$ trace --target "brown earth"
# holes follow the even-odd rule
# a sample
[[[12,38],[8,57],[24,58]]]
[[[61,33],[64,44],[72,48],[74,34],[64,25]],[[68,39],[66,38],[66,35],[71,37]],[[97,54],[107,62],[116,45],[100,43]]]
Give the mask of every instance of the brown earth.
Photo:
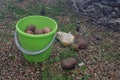
[[[14,27],[19,17],[19,15],[17,19],[15,14],[9,11],[6,11],[6,6],[8,6],[9,2],[8,0],[4,1],[5,0],[1,0],[0,3],[1,8],[0,9],[0,59],[0,80],[120,80],[120,33],[114,32],[107,30],[102,27],[99,27],[85,23],[86,19],[84,16],[80,17],[75,17],[74,19],[76,20],[71,20],[71,19],[68,15],[62,16],[64,15],[60,15],[54,16],[54,17],[60,26],[63,27],[59,24],[68,24],[73,23],[77,24],[80,19],[82,23],[79,25],[74,29],[70,28],[71,32],[75,35],[77,41],[81,38],[83,38],[89,42],[88,48],[84,50],[80,50],[77,52],[75,52],[77,56],[76,58],[78,63],[75,68],[75,69],[69,71],[65,71],[61,69],[60,60],[63,59],[64,55],[68,55],[70,51],[66,51],[70,48],[62,46],[60,42],[56,40],[53,46],[54,47],[50,57],[48,60],[40,63],[31,63],[24,59],[21,52],[18,49],[14,43],[14,35],[15,27]],[[26,5],[30,5],[33,4],[33,6],[37,3],[45,5],[46,6],[59,4],[58,3],[59,0],[28,0],[30,1],[24,0],[11,0],[11,3],[16,5],[20,8],[26,9]],[[84,67],[79,66],[80,63],[84,63]],[[70,7],[67,3],[68,7]],[[69,56],[73,56],[72,54]]]

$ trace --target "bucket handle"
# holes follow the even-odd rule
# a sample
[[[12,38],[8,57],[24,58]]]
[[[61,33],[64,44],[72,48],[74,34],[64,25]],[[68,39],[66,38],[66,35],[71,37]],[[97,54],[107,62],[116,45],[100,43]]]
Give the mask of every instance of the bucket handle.
[[[24,53],[24,54],[33,55],[39,54],[45,51],[51,46],[55,39],[56,33],[54,36],[52,40],[49,44],[48,46],[41,50],[35,51],[34,52],[27,50],[23,48],[22,47],[18,41],[17,31],[15,31],[14,36],[15,43],[17,47],[18,47],[20,51]]]

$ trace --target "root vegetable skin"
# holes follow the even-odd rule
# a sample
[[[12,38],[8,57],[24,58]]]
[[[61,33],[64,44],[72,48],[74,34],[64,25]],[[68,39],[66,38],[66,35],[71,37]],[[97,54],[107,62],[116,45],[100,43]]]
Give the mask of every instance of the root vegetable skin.
[[[35,26],[33,25],[31,25],[27,27],[26,31],[34,31],[35,30]]]
[[[80,39],[78,43],[79,49],[86,49],[88,44],[88,42],[86,40],[82,39]]]
[[[68,58],[61,61],[61,65],[63,70],[69,70],[74,69],[75,65],[77,64],[77,60],[76,59],[71,57],[72,58]]]
[[[34,34],[33,33],[32,31],[26,31],[26,33],[30,34]]]
[[[52,31],[48,28],[46,27],[44,28],[43,29],[43,34],[45,34],[50,32]]]
[[[39,29],[35,26],[33,25],[31,25],[27,27],[25,31],[25,33],[32,34],[45,34],[51,32],[51,29],[47,27],[42,28],[44,29]]]
[[[43,34],[43,30],[39,29],[35,29],[34,32],[34,34]]]

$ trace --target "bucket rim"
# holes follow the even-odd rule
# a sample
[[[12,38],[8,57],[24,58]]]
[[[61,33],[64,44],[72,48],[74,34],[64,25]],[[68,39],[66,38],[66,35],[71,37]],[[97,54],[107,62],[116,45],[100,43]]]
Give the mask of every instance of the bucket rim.
[[[58,27],[56,26],[58,26],[55,20],[49,17],[45,16],[33,15],[34,16],[29,16],[21,18],[16,24],[16,31],[23,35],[29,37],[38,38],[42,37],[40,38],[44,37],[55,34],[56,30],[57,32]],[[29,17],[37,17],[49,19],[51,21],[55,23],[55,27],[51,32],[44,34],[39,34],[35,35],[31,34],[28,34],[23,31],[20,30],[18,26],[21,21],[27,18],[31,18]]]

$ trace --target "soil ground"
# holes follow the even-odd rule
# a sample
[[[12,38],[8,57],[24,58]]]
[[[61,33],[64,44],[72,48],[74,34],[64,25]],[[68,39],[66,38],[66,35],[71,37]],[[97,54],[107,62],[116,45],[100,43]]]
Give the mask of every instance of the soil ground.
[[[101,26],[88,24],[86,21],[88,19],[84,16],[77,16],[77,15],[71,5],[69,5],[69,1],[63,0],[0,0],[0,53],[0,80],[120,80],[120,33],[107,30],[103,27]],[[89,44],[85,50],[80,50],[76,52],[69,47],[71,46],[65,47],[56,39],[53,45],[53,49],[51,53],[51,55],[49,59],[43,62],[39,63],[33,63],[29,62],[23,57],[21,52],[19,50],[14,43],[14,35],[15,27],[16,23],[19,19],[30,15],[44,15],[52,18],[55,19],[58,24],[58,31],[72,32],[71,33],[76,37],[75,41],[77,41],[82,38],[89,42]],[[77,64],[74,70],[62,70],[60,62],[63,58],[64,59],[69,57],[73,57],[77,59]],[[81,63],[84,63],[84,65],[80,66]]]

